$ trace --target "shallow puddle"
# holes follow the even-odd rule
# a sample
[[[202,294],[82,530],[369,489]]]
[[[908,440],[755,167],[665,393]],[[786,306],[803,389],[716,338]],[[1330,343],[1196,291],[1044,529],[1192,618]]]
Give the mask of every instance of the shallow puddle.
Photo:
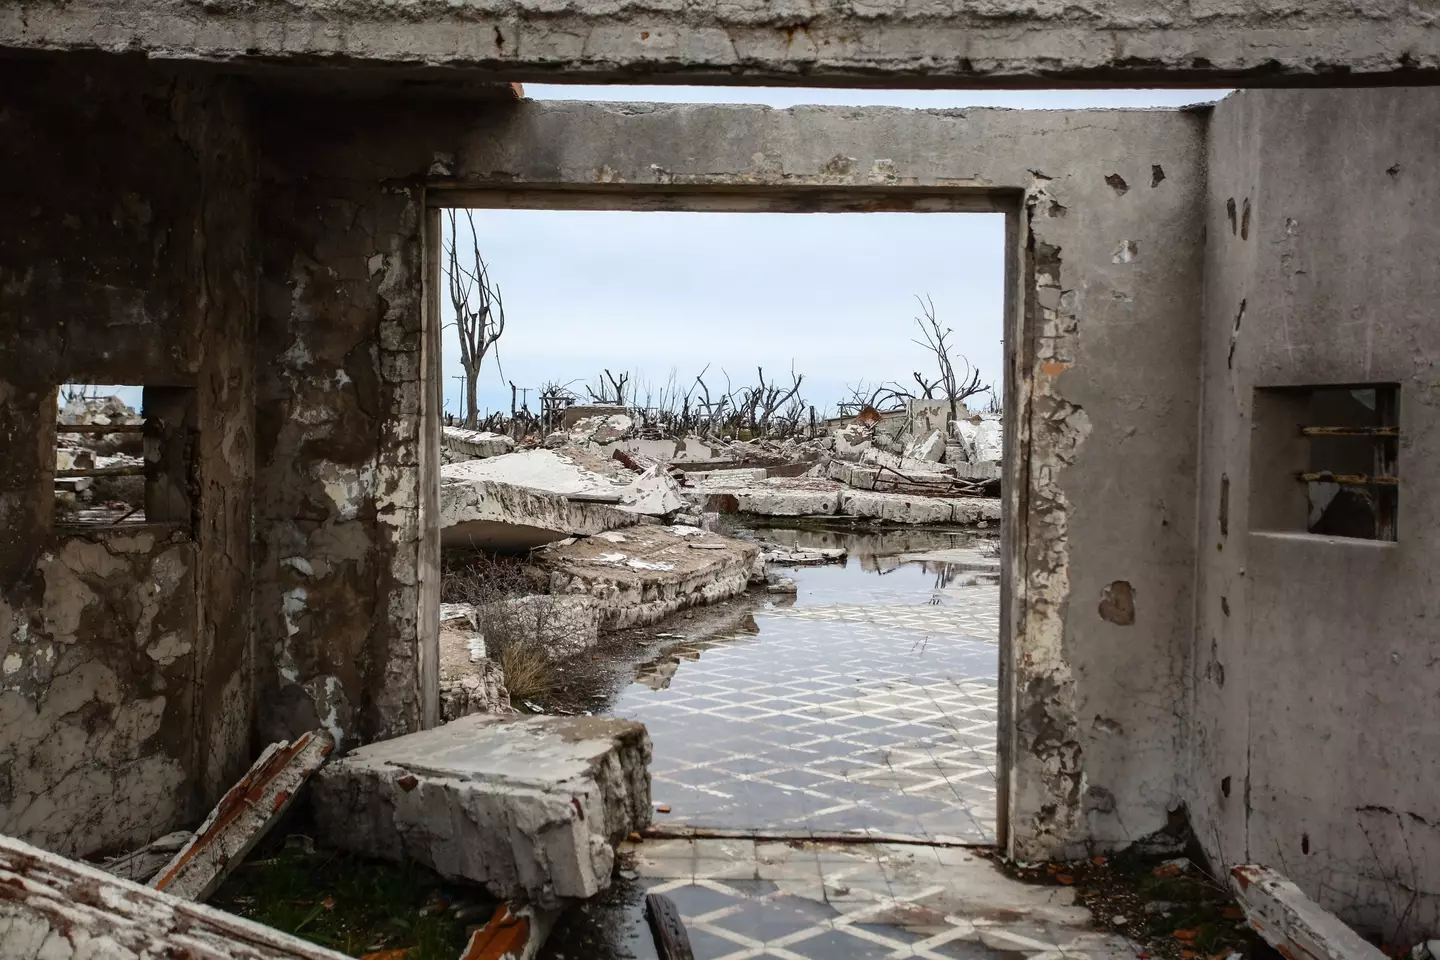
[[[886,533],[766,528],[753,534],[789,547],[844,547],[851,551],[844,564],[786,569],[799,591],[709,636],[672,645],[637,669],[635,681],[621,691],[611,712],[646,722],[655,746],[651,769],[657,826],[751,830],[794,836],[892,836],[952,842],[989,842],[994,836],[996,710],[998,661],[998,541],[961,533],[912,531]]]

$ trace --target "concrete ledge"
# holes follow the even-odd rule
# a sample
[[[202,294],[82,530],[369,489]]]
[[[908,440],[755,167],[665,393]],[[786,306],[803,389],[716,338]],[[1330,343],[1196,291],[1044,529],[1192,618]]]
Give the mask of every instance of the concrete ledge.
[[[561,495],[492,480],[446,480],[440,487],[441,537],[443,546],[472,547],[502,551],[519,552],[573,536],[589,536],[608,530],[631,526],[639,522],[639,516],[605,504],[572,501]]]
[[[472,715],[434,729],[362,747],[323,768],[312,781],[311,794],[318,829],[325,840],[339,847],[394,861],[410,858],[445,875],[483,884],[496,898],[552,906],[566,899],[591,897],[609,885],[615,846],[630,833],[647,827],[650,819],[650,738],[642,724],[613,718],[507,717]]]

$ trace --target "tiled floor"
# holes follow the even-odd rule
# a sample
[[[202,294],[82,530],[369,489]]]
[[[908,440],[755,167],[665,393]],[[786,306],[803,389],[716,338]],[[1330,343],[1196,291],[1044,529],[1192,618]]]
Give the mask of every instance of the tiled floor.
[[[858,960],[862,958],[1053,960],[1133,958],[1137,952],[1127,940],[1090,930],[1088,911],[1075,905],[1072,888],[1024,885],[1006,878],[986,859],[965,849],[881,843],[835,844],[741,840],[671,840],[638,844],[622,852],[626,877],[606,901],[566,920],[546,952],[546,960],[655,957],[640,905],[646,892],[669,896],[682,915],[697,960],[745,960],[762,957],[790,960]]]
[[[756,614],[757,629],[672,647],[621,696],[614,712],[646,722],[653,740],[652,794],[670,813],[657,815],[657,825],[763,830],[791,835],[887,834],[939,841],[986,842],[994,837],[998,592],[994,585],[962,580],[937,587],[931,570],[906,566],[885,574],[832,568],[794,571],[802,589],[798,605]]]

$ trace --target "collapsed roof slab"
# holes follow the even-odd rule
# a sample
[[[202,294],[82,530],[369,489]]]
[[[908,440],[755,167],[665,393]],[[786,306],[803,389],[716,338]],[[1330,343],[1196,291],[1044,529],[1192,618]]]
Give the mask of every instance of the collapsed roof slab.
[[[467,0],[442,5],[414,0],[324,0],[197,3],[187,0],[44,0],[0,11],[0,47],[29,51],[95,51],[140,53],[154,58],[242,63],[258,67],[381,67],[430,80],[644,82],[973,87],[1299,85],[1434,81],[1440,74],[1440,29],[1424,6],[1324,0],[1278,8],[1265,0],[1206,0],[1161,4],[1119,0],[1037,4],[1023,0],[887,0],[859,5],[840,0],[762,4],[733,0],[702,4],[658,4],[648,0]]]

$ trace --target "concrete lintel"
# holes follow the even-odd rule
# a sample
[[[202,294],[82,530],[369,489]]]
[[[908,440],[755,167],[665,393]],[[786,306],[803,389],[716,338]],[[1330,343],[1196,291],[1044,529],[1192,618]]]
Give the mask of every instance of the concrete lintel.
[[[1423,7],[1387,5],[1361,16],[1344,0],[1322,0],[1277,12],[1261,0],[1159,5],[1107,0],[1075,5],[1021,3],[1016,0],[887,0],[859,5],[837,0],[759,5],[733,0],[696,4],[586,0],[472,0],[449,4],[347,0],[200,4],[189,0],[50,0],[13,7],[0,14],[0,46],[21,50],[143,53],[153,58],[329,68],[388,67],[421,79],[453,82],[459,74],[490,81],[679,81],[688,83],[943,87],[1314,85],[1434,82],[1440,70],[1440,33]]]

